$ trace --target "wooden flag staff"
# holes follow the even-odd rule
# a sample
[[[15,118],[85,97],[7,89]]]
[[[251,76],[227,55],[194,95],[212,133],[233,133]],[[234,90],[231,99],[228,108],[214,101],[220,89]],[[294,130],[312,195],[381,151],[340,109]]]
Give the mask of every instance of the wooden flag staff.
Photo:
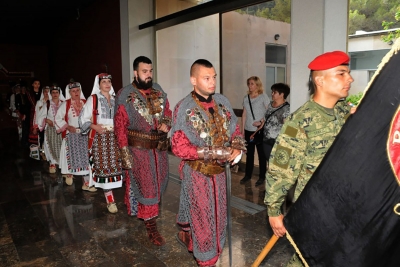
[[[260,264],[264,259],[273,247],[277,241],[278,241],[279,237],[275,235],[272,235],[272,236],[266,245],[258,256],[254,262],[251,266],[252,267],[258,267]]]

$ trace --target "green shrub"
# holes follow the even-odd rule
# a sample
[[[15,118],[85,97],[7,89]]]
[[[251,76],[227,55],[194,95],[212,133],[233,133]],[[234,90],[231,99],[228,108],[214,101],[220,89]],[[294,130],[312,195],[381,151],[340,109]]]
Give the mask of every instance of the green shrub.
[[[363,94],[364,93],[360,92],[357,94],[349,95],[346,99],[347,102],[353,104],[351,105],[357,106],[359,104],[361,97],[362,99]]]

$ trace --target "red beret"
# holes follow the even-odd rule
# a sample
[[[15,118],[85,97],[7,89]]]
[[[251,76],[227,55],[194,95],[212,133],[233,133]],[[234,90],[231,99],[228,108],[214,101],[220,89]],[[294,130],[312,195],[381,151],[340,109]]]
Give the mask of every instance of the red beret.
[[[309,63],[308,68],[311,70],[324,70],[336,67],[342,65],[348,65],[350,60],[349,56],[345,53],[341,51],[334,51],[332,52],[328,52],[318,56],[312,61]]]

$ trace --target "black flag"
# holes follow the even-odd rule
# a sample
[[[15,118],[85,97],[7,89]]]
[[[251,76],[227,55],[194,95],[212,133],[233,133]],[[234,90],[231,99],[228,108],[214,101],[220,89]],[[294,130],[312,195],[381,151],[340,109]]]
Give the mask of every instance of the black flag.
[[[382,61],[377,72],[372,79],[355,113],[347,121],[318,168],[284,220],[288,238],[296,248],[304,263],[310,266],[367,267],[400,266],[400,183],[399,179],[400,169],[400,114],[399,110],[400,98],[400,41],[399,39]]]

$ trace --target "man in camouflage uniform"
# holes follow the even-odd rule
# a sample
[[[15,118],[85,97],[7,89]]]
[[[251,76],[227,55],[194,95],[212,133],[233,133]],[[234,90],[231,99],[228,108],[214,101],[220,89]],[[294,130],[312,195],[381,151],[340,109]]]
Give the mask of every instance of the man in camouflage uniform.
[[[350,107],[342,100],[347,97],[353,79],[350,74],[349,57],[345,52],[336,51],[323,54],[315,58],[308,66],[311,71],[311,86],[314,92],[309,101],[288,117],[281,130],[271,154],[269,162],[269,168],[266,178],[266,193],[264,201],[268,209],[269,222],[276,236],[283,237],[286,232],[283,222],[283,215],[280,210],[288,191],[296,185],[293,201],[297,199],[333,142],[350,113]],[[286,266],[303,266],[296,253]]]

